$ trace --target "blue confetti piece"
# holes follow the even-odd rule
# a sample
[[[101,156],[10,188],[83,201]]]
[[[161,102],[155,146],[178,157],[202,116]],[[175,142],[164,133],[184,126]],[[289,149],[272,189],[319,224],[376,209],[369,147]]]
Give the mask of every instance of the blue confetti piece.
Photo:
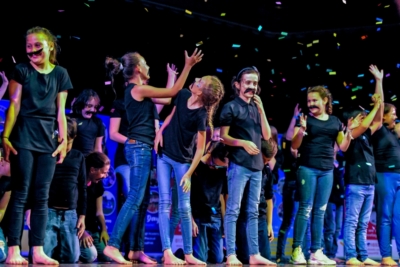
[[[241,45],[237,44],[233,44],[232,47],[235,48],[240,48]]]
[[[258,31],[261,31],[262,30],[262,26],[261,25],[258,27]]]
[[[308,88],[305,87],[301,88],[301,91],[303,91],[307,89]]]
[[[339,169],[340,171],[344,170],[344,167],[343,167]]]
[[[371,166],[372,166],[372,164],[368,162],[367,161],[366,165]]]
[[[381,29],[379,26],[377,29],[378,33]]]
[[[307,69],[310,70],[310,65],[307,64]]]
[[[220,73],[224,72],[223,71],[222,69],[217,68],[216,71]]]
[[[317,63],[314,65],[318,67],[321,65]]]
[[[258,52],[259,51],[258,48],[255,48],[255,51]]]
[[[340,48],[338,45],[337,47],[338,51]]]
[[[373,94],[369,94],[369,97],[372,97]]]
[[[302,50],[300,50],[300,54],[303,55]]]
[[[334,70],[330,69],[326,69],[326,72],[332,72]]]
[[[379,21],[383,21],[383,19],[377,17],[376,20]]]
[[[358,76],[359,78],[364,77],[364,74],[359,74]]]
[[[389,166],[387,167],[389,168],[395,168],[395,165],[391,165]]]
[[[274,73],[274,69],[271,69],[272,76],[273,74],[274,76],[275,71]]]
[[[370,83],[374,83],[374,79],[372,79],[371,78]]]
[[[348,85],[344,88],[349,89],[351,87]]]
[[[216,210],[213,206],[211,209],[213,213],[213,214],[217,214]]]
[[[331,103],[335,104],[339,104],[339,101],[334,101]]]
[[[400,68],[400,64],[398,62],[397,67],[398,68]]]

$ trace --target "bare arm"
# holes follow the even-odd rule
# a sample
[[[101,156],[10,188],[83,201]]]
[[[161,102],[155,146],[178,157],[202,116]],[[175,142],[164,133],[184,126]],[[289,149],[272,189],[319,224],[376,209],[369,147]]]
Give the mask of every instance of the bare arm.
[[[286,132],[286,136],[285,137],[286,140],[291,141],[293,139],[295,126],[296,124],[296,120],[299,115],[301,111],[301,108],[298,108],[299,104],[296,104],[294,111],[294,113],[288,128]]]
[[[272,242],[274,238],[274,234],[272,226],[273,216],[273,201],[272,199],[268,199],[267,201],[266,199],[267,205],[267,221],[268,233],[269,241]]]
[[[271,136],[271,130],[266,116],[265,113],[261,99],[258,95],[255,95],[254,97],[254,101],[258,109],[258,111],[260,115],[261,120],[261,124],[262,136],[264,140],[269,140]]]
[[[229,132],[230,126],[222,126],[220,129],[221,142],[227,145],[235,147],[242,147],[251,155],[255,155],[259,153],[260,153],[260,151],[254,143],[250,141],[239,139],[234,138],[229,135]]]
[[[97,137],[95,143],[94,151],[102,153],[103,152],[102,149],[102,143],[104,136],[100,136],[102,137]]]
[[[370,113],[364,118],[359,127],[355,128],[351,133],[353,138],[356,138],[362,135],[368,128],[372,127],[372,124],[373,122],[380,112],[380,108],[381,104],[380,97],[378,94],[379,100],[378,99],[376,103],[375,101],[374,107]],[[377,125],[374,125],[376,126],[372,128],[375,130],[377,129]],[[382,118],[380,121],[380,124],[382,124]],[[372,135],[374,133],[371,128]]]
[[[0,222],[2,221],[8,205],[10,199],[11,193],[11,191],[6,191],[0,201]]]
[[[107,231],[106,222],[105,224],[105,219],[103,211],[103,205],[102,200],[103,202],[103,196],[101,196],[96,199],[96,215],[99,221],[101,227],[101,231]]]
[[[167,63],[167,68],[168,78],[166,86],[166,88],[172,88],[176,80],[177,74],[177,69],[173,63],[171,66],[168,64]],[[164,105],[168,105],[171,104],[171,98],[154,98],[151,100],[155,103],[157,103],[156,106],[156,107],[158,114],[160,113],[164,106]]]
[[[2,84],[0,88],[0,100],[2,99],[6,91],[9,84],[9,82],[3,70],[1,73],[0,71],[0,76],[2,79]]]
[[[10,135],[15,124],[17,118],[20,111],[21,99],[22,89],[22,85],[11,79],[9,86],[9,93],[10,103],[5,123],[3,135],[3,145],[5,153],[5,160],[9,162],[9,156],[10,152],[17,155],[17,151],[13,147],[9,139]]]
[[[57,94],[57,107],[58,111],[57,118],[58,123],[59,139],[60,144],[59,145],[55,152],[53,153],[53,157],[54,157],[59,154],[59,159],[57,163],[57,164],[61,164],[63,161],[66,155],[68,137],[67,134],[67,124],[65,112],[65,106],[68,94],[68,92],[67,91],[63,91]]]
[[[128,138],[120,133],[119,134],[119,130],[121,119],[122,118],[110,118],[110,122],[109,129],[110,139],[118,143],[124,144],[127,139]]]
[[[371,130],[372,134],[374,133],[382,127],[384,111],[384,97],[382,81],[383,81],[383,70],[379,71],[377,67],[375,65],[371,65],[369,71],[374,75],[376,84],[375,87],[375,93],[373,94],[377,94],[381,96],[380,97],[382,103],[380,106],[380,108],[376,114],[371,125]]]

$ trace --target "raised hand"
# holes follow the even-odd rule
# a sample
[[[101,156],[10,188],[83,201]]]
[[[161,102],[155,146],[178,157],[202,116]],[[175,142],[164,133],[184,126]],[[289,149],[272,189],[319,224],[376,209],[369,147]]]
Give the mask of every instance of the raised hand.
[[[356,118],[351,117],[348,121],[347,125],[347,129],[351,131],[352,130],[356,128],[361,124],[363,115],[360,112],[356,117]]]
[[[378,105],[380,106],[382,103],[382,99],[380,94],[374,94],[371,98],[375,105],[375,106]]]
[[[171,66],[168,62],[167,65],[167,71],[168,75],[171,75],[176,77],[178,75],[177,68],[174,64],[171,64]]]
[[[299,104],[297,103],[294,109],[294,111],[293,116],[297,118],[301,112],[301,108],[299,108]]]
[[[300,125],[302,129],[303,127],[304,132],[307,128],[307,116],[302,113],[300,117]]]
[[[372,65],[372,63],[369,68],[369,70],[373,76],[374,76],[376,80],[382,80],[383,78],[383,74],[384,76],[383,70],[379,70],[376,65]]]
[[[189,66],[190,67],[194,66],[196,64],[202,60],[203,55],[201,50],[199,50],[196,48],[191,56],[189,57],[187,52],[185,49],[185,65]]]

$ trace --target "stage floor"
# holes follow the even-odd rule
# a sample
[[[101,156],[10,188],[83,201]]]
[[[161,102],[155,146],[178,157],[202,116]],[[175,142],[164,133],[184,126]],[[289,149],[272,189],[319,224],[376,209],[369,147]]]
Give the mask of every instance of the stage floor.
[[[87,267],[110,267],[131,266],[129,265],[124,265],[112,263],[93,263],[91,264],[60,264],[59,267],[78,267],[82,266]],[[161,264],[155,265],[137,264],[133,264],[131,265],[133,266],[138,267],[144,267],[155,266],[159,267],[160,266],[165,266]],[[298,267],[300,265],[285,264],[282,264],[277,266],[286,267],[290,267],[294,266]],[[206,266],[218,267],[222,267],[226,265],[224,264],[210,264]],[[342,267],[346,265],[323,265],[324,267],[328,267],[332,266]],[[0,266],[23,266],[21,265],[14,265],[0,264]],[[29,264],[29,266],[39,266],[43,267],[45,265],[37,265]],[[249,266],[251,265],[243,265],[243,267]],[[174,265],[177,266],[184,266],[182,265]],[[192,265],[184,265],[187,266],[194,266]],[[314,265],[317,266],[322,266],[320,265]],[[204,265],[200,265],[198,266],[202,266]]]

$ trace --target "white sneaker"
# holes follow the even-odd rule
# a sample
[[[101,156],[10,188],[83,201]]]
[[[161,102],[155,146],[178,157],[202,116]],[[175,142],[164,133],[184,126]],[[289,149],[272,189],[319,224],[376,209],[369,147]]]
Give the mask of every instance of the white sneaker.
[[[295,265],[307,265],[307,262],[302,251],[301,247],[300,246],[296,248],[295,248],[290,259],[290,263],[294,264]]]
[[[330,259],[325,255],[323,253],[321,248],[314,253],[311,253],[310,257],[308,261],[308,264],[313,265],[319,264],[320,265],[336,265],[336,261]]]

